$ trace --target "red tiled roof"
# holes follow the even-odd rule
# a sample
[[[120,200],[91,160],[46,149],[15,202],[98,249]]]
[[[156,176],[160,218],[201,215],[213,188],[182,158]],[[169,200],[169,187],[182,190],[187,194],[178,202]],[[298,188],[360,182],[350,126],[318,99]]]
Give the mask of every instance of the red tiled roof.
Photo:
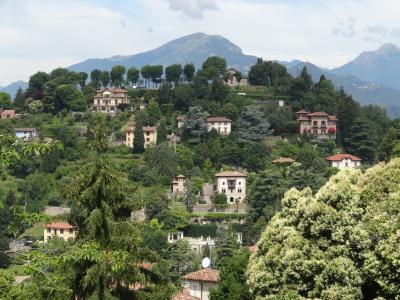
[[[303,109],[295,113],[300,114],[305,113],[309,113],[309,112]]]
[[[154,132],[156,129],[156,127],[146,126],[148,127],[143,127],[143,131],[146,132]]]
[[[68,223],[64,222],[53,222],[49,224],[44,225],[46,226],[44,227],[49,228],[66,229],[72,229],[76,227]]]
[[[349,159],[355,161],[362,161],[362,159],[356,156],[349,154],[336,154],[331,156],[330,156],[326,158],[326,160],[331,161],[342,161],[344,159]]]
[[[184,288],[183,290],[177,293],[173,296],[172,300],[199,300],[201,299],[190,295],[190,289],[188,288]]]
[[[332,115],[333,116],[328,116],[328,119],[331,120],[337,121],[338,119],[337,120],[336,116]]]
[[[328,114],[324,112],[312,112],[314,113],[310,113],[306,116],[328,116]]]
[[[15,128],[14,131],[32,131],[36,130],[36,128]]]
[[[225,171],[215,174],[216,177],[246,177],[246,174],[243,173],[238,171]]]
[[[212,269],[208,268],[205,268],[192,273],[188,274],[185,276],[184,277],[185,280],[190,281],[194,281],[213,282],[218,282],[219,280],[219,271],[217,270]]]
[[[208,117],[207,120],[209,122],[231,122],[233,121],[228,118],[224,117],[220,117],[216,116],[217,117]]]

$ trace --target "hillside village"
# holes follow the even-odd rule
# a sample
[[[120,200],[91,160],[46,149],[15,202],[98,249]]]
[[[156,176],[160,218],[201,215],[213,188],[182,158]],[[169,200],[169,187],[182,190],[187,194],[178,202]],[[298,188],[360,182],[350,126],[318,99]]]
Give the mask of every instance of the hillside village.
[[[63,299],[63,293],[74,293],[77,299],[86,299],[101,288],[117,299],[254,299],[254,295],[261,295],[263,288],[251,274],[244,280],[247,267],[256,275],[257,265],[248,262],[251,254],[254,262],[273,247],[262,234],[268,224],[275,224],[265,232],[284,240],[279,234],[281,211],[290,211],[294,220],[307,213],[295,211],[294,201],[310,201],[341,180],[351,191],[356,192],[344,176],[362,177],[367,169],[400,155],[400,119],[390,119],[383,108],[373,105],[363,106],[342,90],[338,90],[323,76],[315,83],[304,67],[298,77],[292,77],[282,64],[260,59],[245,74],[230,66],[223,57],[210,56],[197,71],[193,64],[163,66],[157,65],[126,69],[120,65],[114,66],[110,72],[96,69],[89,74],[58,68],[49,73],[39,72],[31,76],[27,90],[20,89],[12,102],[7,94],[1,95],[0,141],[12,149],[17,144],[18,155],[9,156],[8,148],[1,149],[0,158],[5,161],[0,170],[0,198],[3,204],[1,211],[0,266],[11,271],[12,276],[23,282],[19,284],[21,295],[39,295],[37,299]],[[75,272],[88,282],[70,289]],[[237,282],[234,298],[226,291],[233,279]],[[385,290],[388,299],[396,299],[398,291]],[[334,212],[347,209],[332,202]],[[329,207],[313,216],[328,214]],[[321,229],[322,236],[335,229]],[[318,249],[330,249],[327,242]],[[102,250],[108,251],[110,256],[104,256]],[[340,223],[341,214],[333,223]],[[290,299],[278,295],[276,299]]]

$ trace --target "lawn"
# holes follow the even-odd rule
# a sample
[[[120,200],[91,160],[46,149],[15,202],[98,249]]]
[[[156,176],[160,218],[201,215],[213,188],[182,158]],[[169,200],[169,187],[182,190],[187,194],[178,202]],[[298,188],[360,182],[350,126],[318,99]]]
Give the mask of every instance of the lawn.
[[[34,240],[43,240],[44,233],[43,232],[44,228],[44,224],[42,223],[37,223],[32,227],[26,230],[19,238],[28,238]]]

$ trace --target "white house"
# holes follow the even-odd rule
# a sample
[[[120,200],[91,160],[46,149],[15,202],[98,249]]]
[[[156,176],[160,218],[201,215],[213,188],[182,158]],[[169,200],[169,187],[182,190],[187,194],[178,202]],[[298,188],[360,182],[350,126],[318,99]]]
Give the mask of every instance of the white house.
[[[15,128],[14,130],[17,138],[21,138],[26,141],[36,138],[39,136],[39,131],[35,128]]]
[[[356,156],[349,154],[338,154],[327,157],[326,159],[331,167],[335,167],[340,169],[351,168],[356,168],[361,166],[362,160],[362,159]]]
[[[215,174],[217,184],[216,188],[218,193],[224,193],[227,197],[228,203],[243,202],[246,196],[246,174],[238,171],[226,171]]]
[[[205,268],[186,275],[183,279],[189,282],[189,295],[193,297],[197,297],[198,299],[205,300],[209,300],[209,290],[214,289],[218,286],[219,278],[219,271],[209,268]]]
[[[228,135],[231,133],[231,125],[232,121],[228,118],[224,117],[220,117],[216,116],[218,117],[208,117],[207,120],[207,130],[208,132],[212,130],[213,129],[215,129],[219,134]]]
[[[184,121],[185,123],[186,117],[184,115],[180,115],[176,117],[177,124],[177,128],[182,128],[184,125]]]

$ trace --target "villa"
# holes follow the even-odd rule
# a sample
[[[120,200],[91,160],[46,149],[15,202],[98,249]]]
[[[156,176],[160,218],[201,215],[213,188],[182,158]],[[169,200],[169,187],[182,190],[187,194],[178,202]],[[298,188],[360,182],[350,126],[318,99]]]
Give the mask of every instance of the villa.
[[[119,88],[105,88],[96,91],[96,95],[94,96],[93,109],[95,111],[109,114],[113,116],[117,113],[119,105],[129,105],[130,101],[127,90]]]
[[[207,120],[207,130],[208,132],[214,129],[220,134],[225,135],[229,135],[231,132],[231,126],[232,120],[229,120],[231,119],[225,117],[221,117],[217,116],[218,117],[208,117]]]
[[[56,237],[64,239],[65,241],[70,240],[74,240],[76,237],[76,230],[75,226],[65,222],[53,222],[45,225],[44,232],[44,242],[47,242],[52,238]]]
[[[246,174],[238,171],[225,171],[216,174],[216,191],[219,193],[224,193],[227,197],[227,201],[231,204],[236,202],[240,203],[244,201],[246,197]]]
[[[300,129],[300,134],[311,134],[315,136],[319,140],[336,139],[337,124],[337,120],[336,116],[332,115],[328,115],[327,113],[323,112],[315,112],[311,113],[305,110],[301,110],[297,112],[297,120],[299,121]]]
[[[328,162],[330,167],[335,167],[339,169],[352,168],[356,168],[361,167],[362,161],[362,159],[356,156],[349,154],[337,154],[327,157],[326,159]]]

